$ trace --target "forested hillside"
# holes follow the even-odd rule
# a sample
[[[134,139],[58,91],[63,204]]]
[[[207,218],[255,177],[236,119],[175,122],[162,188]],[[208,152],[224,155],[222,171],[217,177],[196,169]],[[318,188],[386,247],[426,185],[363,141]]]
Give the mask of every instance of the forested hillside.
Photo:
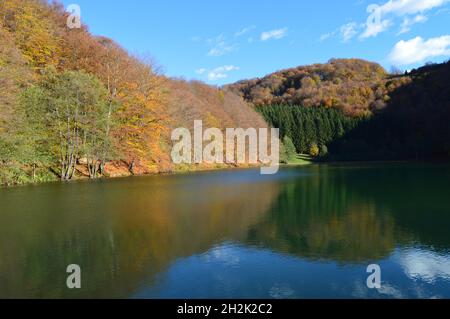
[[[396,76],[393,80],[408,78],[406,84],[391,92],[389,100],[385,108],[360,124],[355,129],[348,132],[342,138],[338,139],[331,145],[330,149],[337,159],[350,160],[367,160],[404,159],[423,160],[427,159],[450,160],[450,62],[440,64],[430,64],[411,72],[406,76]]]
[[[332,59],[329,63],[298,67],[273,73],[263,78],[243,81],[227,86],[228,89],[240,95],[248,102],[255,106],[268,105],[300,105],[306,107],[322,107],[339,109],[347,115],[354,116],[368,115],[377,110],[383,109],[389,100],[389,93],[410,80],[408,78],[402,77],[391,79],[386,71],[378,64],[356,59]]]
[[[386,94],[382,101],[368,99],[364,100],[365,105],[379,104],[384,107],[370,107],[363,112],[348,112],[350,109],[337,105],[333,107],[326,107],[318,102],[312,105],[308,104],[272,105],[263,104],[256,107],[272,126],[280,127],[283,138],[292,141],[297,151],[330,160],[401,160],[450,159],[450,62],[442,64],[428,65],[403,75],[386,74],[375,86]],[[351,89],[347,98],[351,98]],[[333,95],[325,98],[334,99]]]
[[[147,59],[132,56],[112,40],[91,35],[86,26],[78,29],[69,29],[66,24],[68,15],[61,4],[49,4],[43,0],[1,0],[0,5],[0,183],[9,185],[58,179],[67,180],[83,177],[115,176],[173,171],[170,159],[171,144],[170,133],[173,127],[192,127],[194,119],[203,120],[207,123],[223,129],[227,127],[266,126],[263,118],[236,95],[202,84],[170,79],[157,72],[157,67]]]

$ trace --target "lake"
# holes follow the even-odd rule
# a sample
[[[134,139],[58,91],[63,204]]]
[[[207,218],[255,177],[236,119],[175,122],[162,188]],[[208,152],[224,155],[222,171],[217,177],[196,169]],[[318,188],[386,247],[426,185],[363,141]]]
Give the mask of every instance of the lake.
[[[222,171],[182,175],[142,177],[63,184],[57,183],[0,190],[0,298],[450,298],[450,166],[437,164],[350,164],[283,168],[276,176],[261,176],[258,169]],[[81,267],[81,289],[69,290],[66,285],[66,267],[74,263]],[[369,289],[367,285],[367,267],[373,263],[381,266],[381,289]]]

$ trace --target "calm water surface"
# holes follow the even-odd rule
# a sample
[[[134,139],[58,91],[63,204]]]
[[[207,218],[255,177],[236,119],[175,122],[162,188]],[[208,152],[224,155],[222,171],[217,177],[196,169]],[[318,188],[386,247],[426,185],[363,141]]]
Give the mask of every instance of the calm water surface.
[[[450,167],[443,165],[390,165],[316,166],[284,169],[276,176],[260,176],[258,170],[229,171],[176,176],[150,177],[65,184],[51,184],[0,190],[0,298],[333,298],[450,298]],[[66,266],[77,263],[82,268],[82,289],[69,291],[66,287]],[[367,289],[368,264],[380,264],[382,271],[382,288],[378,290]]]

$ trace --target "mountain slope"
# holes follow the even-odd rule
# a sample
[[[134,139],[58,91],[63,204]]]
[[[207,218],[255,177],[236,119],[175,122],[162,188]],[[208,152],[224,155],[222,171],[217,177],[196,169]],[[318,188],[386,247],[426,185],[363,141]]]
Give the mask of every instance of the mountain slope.
[[[193,120],[203,120],[206,124],[223,129],[230,127],[267,126],[263,118],[237,95],[204,84],[171,79],[159,73],[154,62],[130,54],[111,39],[91,35],[86,26],[72,30],[66,26],[68,14],[62,5],[57,3],[50,4],[45,0],[1,0],[0,8],[0,185],[20,184],[47,180],[154,173],[176,170],[171,161],[171,131],[178,127],[193,129]],[[182,169],[195,169],[210,168],[201,165],[193,165]],[[63,122],[68,130],[61,130]]]
[[[385,108],[366,121],[337,141],[331,147],[333,152],[343,159],[450,159],[450,62],[440,64],[428,65],[411,72],[406,76],[398,76],[398,79],[407,78],[407,84],[399,87],[391,92],[389,100]]]
[[[307,107],[322,107],[339,109],[350,115],[366,115],[384,107],[388,99],[388,93],[409,79],[404,78],[397,79],[393,81],[389,79],[388,73],[378,64],[358,59],[332,59],[326,64],[316,64],[308,66],[302,66],[276,72],[262,78],[242,81],[226,86],[227,89],[240,95],[248,102],[255,106],[279,104],[301,105]]]
[[[328,64],[300,67],[274,73],[263,78],[240,82],[227,86],[228,90],[238,93],[262,113],[270,124],[281,129],[282,136],[291,139],[299,152],[317,154],[319,148],[324,158],[339,160],[450,159],[450,62],[439,64],[430,64],[402,75],[396,74],[388,74],[378,64],[352,59],[350,60],[331,60]],[[335,109],[344,114],[335,113]]]

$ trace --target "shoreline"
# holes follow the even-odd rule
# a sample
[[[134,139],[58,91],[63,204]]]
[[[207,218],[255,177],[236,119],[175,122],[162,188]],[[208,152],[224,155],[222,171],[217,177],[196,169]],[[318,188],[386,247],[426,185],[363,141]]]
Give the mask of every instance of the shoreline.
[[[38,182],[33,182],[20,184],[8,185],[0,185],[0,190],[5,189],[11,189],[24,187],[37,186],[48,184],[70,184],[80,182],[95,182],[111,180],[115,180],[135,178],[148,177],[168,176],[185,175],[191,174],[202,173],[225,171],[231,171],[253,169],[257,169],[262,166],[244,166],[240,167],[230,166],[223,166],[225,167],[211,168],[200,168],[188,170],[189,169],[184,169],[168,171],[154,172],[135,174],[134,175],[130,173],[120,175],[108,176],[104,176],[92,179],[87,176],[78,176],[73,179],[69,181],[62,181],[58,179],[48,181]]]
[[[233,171],[256,169],[262,168],[259,166],[244,166],[240,167],[230,166],[229,167],[209,168],[203,168],[188,170],[176,170],[164,172],[146,173],[143,174],[100,177],[96,179],[91,179],[86,176],[76,178],[70,181],[63,182],[59,180],[9,185],[0,185],[0,190],[27,187],[31,187],[49,184],[70,184],[80,182],[86,183],[113,180],[148,177],[168,176],[187,175],[191,175],[201,173],[207,173]],[[445,165],[450,165],[450,162],[446,161],[430,160],[424,160],[420,161],[416,160],[398,160],[396,161],[345,161],[341,162],[337,161],[313,161],[305,163],[280,164],[280,168],[298,168],[307,167],[315,165],[322,166],[340,166],[363,165],[375,165],[398,164],[422,164]]]

